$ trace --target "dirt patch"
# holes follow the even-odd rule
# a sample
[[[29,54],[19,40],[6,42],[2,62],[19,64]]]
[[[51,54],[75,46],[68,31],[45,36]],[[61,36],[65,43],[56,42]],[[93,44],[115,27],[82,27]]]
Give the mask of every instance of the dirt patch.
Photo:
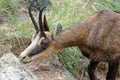
[[[30,44],[31,40],[29,38],[23,37],[24,38],[15,39],[11,41],[10,42],[11,46],[12,44],[11,50],[14,54],[18,55]]]

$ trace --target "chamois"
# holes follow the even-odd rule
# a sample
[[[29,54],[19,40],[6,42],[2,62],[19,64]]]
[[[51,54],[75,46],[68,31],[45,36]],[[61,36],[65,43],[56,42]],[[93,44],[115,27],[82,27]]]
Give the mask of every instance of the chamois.
[[[49,30],[45,14],[42,22],[42,13],[44,9],[40,10],[39,17],[39,28],[33,17],[31,13],[31,9],[32,3],[29,7],[29,14],[32,21],[34,25],[36,31],[37,32],[33,35],[31,44],[20,54],[21,61],[23,62],[27,62],[35,60],[41,60],[48,57],[53,54],[59,51],[64,48],[74,46],[76,46],[81,50],[82,54],[91,60],[88,66],[88,72],[90,79],[90,80],[94,80],[98,79],[96,78],[94,73],[96,68],[100,61],[101,62],[108,62],[109,66],[108,72],[106,78],[106,80],[115,80],[117,72],[118,72],[119,65],[120,59],[120,14],[116,12],[108,10],[106,10],[98,11],[93,14],[83,21],[78,23],[63,30],[61,24],[58,24],[54,32],[52,34]]]

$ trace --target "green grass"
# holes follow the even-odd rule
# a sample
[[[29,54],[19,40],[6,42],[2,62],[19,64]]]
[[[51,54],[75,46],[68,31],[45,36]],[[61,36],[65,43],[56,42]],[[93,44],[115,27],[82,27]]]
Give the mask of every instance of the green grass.
[[[31,24],[29,20],[30,19],[25,16],[24,15],[21,11],[20,13],[20,8],[23,7],[25,7],[19,2],[22,0],[0,0],[0,15],[1,13],[0,18],[2,20],[0,20],[2,24],[8,24],[6,25],[0,25],[0,42],[6,43],[7,41],[14,40],[15,38],[17,39],[22,37],[26,37],[26,36],[30,38],[33,33],[33,30],[35,29],[31,28],[33,26],[30,26]]]
[[[78,74],[80,67],[80,66],[85,67],[85,66],[80,63],[81,55],[79,50],[75,47],[70,47],[72,48],[67,48],[60,51],[58,55],[58,56],[60,59],[60,61],[66,68],[67,69],[73,74],[73,76],[77,78],[78,80],[79,78],[79,74]],[[64,56],[64,57],[63,58],[63,56]]]
[[[48,20],[51,28],[53,28],[58,24],[56,23],[61,23],[63,27],[64,28],[65,28],[74,24],[78,22],[86,17],[91,14],[92,14],[93,11],[90,9],[84,10],[82,9],[80,4],[76,1],[70,0],[64,0],[64,2],[58,2],[60,3],[55,2],[52,4],[54,4],[50,10],[51,11],[47,12],[48,15],[46,16],[49,16]],[[71,3],[75,2],[74,3],[74,4]]]
[[[0,28],[0,33],[2,36],[2,39],[1,37],[0,41],[4,42],[15,39],[16,38],[26,37],[26,36],[30,38],[31,38],[31,37],[33,33],[33,28],[31,28],[30,23],[26,20],[18,20],[16,23],[12,24],[12,26],[13,30],[9,30],[8,32],[2,28]],[[4,35],[2,35],[2,34],[3,34]]]
[[[47,17],[49,26],[50,26],[51,31],[53,31],[57,24],[60,23],[62,24],[63,28],[64,29],[72,25],[73,25],[78,22],[81,21],[86,18],[90,15],[96,11],[102,10],[105,9],[109,9],[117,11],[120,11],[120,1],[118,0],[86,0],[90,2],[81,2],[78,0],[61,0],[59,1],[55,0],[51,0],[52,2],[52,7],[49,8],[49,10],[46,10],[45,13]],[[20,1],[22,0],[0,0],[0,19],[1,19],[5,18],[8,23],[8,24],[12,26],[13,30],[10,30],[6,31],[6,29],[2,28],[5,26],[1,25],[0,26],[0,42],[5,42],[8,44],[10,43],[7,41],[15,40],[13,39],[18,39],[22,37],[31,37],[35,30],[33,29],[33,25],[30,24],[32,24],[28,17],[23,16],[23,14],[19,11],[20,7],[23,7],[19,5],[21,4]],[[80,67],[81,66],[86,67],[82,64],[84,63],[79,62],[81,57],[81,53],[80,55],[79,52],[76,48],[66,48],[68,49],[63,49],[58,56],[59,56],[61,61],[64,65],[74,76],[78,78],[79,76],[78,71]],[[2,51],[3,47],[0,47],[0,51]],[[24,19],[18,18],[22,16],[24,17],[22,18]],[[68,80],[67,77],[66,80]]]
[[[19,1],[17,0],[0,0],[0,12],[1,16],[5,16],[4,17],[8,16],[9,18],[9,16],[17,14],[18,10],[17,9],[19,5]]]
[[[11,21],[9,20],[11,19],[15,17],[15,15],[16,17],[19,12],[17,9],[18,9],[19,5],[19,1],[17,0],[0,0],[0,18],[1,20],[0,21],[3,22],[5,18],[6,23],[7,22]],[[1,34],[0,38],[1,36],[0,41],[4,42],[9,39],[9,40],[16,37],[15,35],[17,34],[12,32],[6,31],[7,30],[2,27],[4,27],[8,28],[6,26],[0,25],[0,34]]]
[[[49,11],[46,11],[47,15],[48,17],[49,15],[48,22],[49,20],[49,24],[52,30],[53,30],[53,28],[58,24],[56,23],[61,23],[63,27],[64,28],[68,27],[86,18],[90,15],[96,11],[107,9],[110,9],[116,11],[120,11],[120,1],[108,0],[91,0],[87,3],[81,3],[77,0],[65,0],[61,2],[58,2],[53,0],[52,4],[53,3],[52,9],[51,7]],[[88,5],[85,5],[86,4]]]

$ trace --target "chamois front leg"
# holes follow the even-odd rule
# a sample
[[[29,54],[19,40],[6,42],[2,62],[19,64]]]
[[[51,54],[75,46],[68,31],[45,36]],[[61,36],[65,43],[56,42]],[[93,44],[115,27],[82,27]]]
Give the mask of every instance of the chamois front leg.
[[[90,78],[90,80],[97,80],[97,78],[96,78],[94,73],[97,66],[99,62],[97,61],[93,61],[91,60],[87,68],[88,68],[88,74]]]
[[[109,63],[107,76],[106,79],[107,80],[115,80],[118,70],[119,66],[119,60],[111,60]]]

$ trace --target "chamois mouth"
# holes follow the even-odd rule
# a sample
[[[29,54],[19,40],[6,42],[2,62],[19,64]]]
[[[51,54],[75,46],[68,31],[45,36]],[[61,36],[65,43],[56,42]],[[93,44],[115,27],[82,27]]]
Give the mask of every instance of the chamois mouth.
[[[30,57],[26,56],[22,57],[23,56],[19,56],[19,61],[24,63],[28,63],[32,61]]]

